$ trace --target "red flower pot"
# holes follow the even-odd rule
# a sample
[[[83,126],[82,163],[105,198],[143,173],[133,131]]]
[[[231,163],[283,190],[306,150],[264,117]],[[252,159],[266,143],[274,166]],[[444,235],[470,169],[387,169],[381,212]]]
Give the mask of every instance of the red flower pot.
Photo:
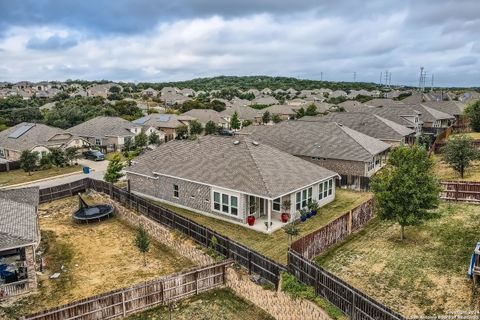
[[[255,222],[255,216],[248,216],[247,218],[247,222],[249,226],[253,226]]]
[[[287,213],[282,213],[281,216],[281,221],[284,223],[288,222],[289,218],[289,214]]]

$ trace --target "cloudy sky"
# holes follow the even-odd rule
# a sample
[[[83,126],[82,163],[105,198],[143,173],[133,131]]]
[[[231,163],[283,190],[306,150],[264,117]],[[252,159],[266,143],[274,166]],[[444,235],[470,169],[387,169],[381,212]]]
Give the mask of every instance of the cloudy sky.
[[[480,86],[480,0],[474,0],[363,0],[294,0],[169,0],[85,0],[77,1],[55,0],[0,0],[0,81],[85,79],[89,80],[104,79],[119,81],[169,81],[219,75],[267,75],[343,81],[352,81],[355,71],[357,81],[380,82],[380,72],[391,71],[392,83],[418,85],[419,68],[424,65],[429,83],[433,73],[436,86]]]

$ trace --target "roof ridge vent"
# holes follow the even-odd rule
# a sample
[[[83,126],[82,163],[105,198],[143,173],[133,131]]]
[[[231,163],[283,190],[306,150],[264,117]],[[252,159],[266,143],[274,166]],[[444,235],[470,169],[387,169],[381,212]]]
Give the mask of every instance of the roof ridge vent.
[[[252,141],[252,145],[257,146],[259,145],[259,142],[255,141]]]
[[[239,140],[235,140],[233,143],[235,145],[237,145],[241,142]]]

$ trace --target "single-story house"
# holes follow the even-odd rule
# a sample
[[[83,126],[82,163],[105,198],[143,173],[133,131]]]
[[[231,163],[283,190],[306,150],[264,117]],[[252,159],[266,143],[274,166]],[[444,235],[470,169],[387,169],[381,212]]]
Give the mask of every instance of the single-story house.
[[[0,233],[0,300],[35,289],[37,285],[35,258],[35,252],[40,242],[40,232],[37,211],[39,200],[39,192],[38,187],[32,187],[28,188],[0,190]]]
[[[67,130],[68,131],[87,140],[90,144],[98,146],[107,152],[121,149],[127,139],[131,139],[141,132],[142,126],[138,125],[119,117],[115,117],[99,116],[82,123]]]
[[[245,136],[224,137],[220,136],[203,136],[195,140],[177,140],[163,145],[136,158],[133,165],[126,170],[132,192],[206,215],[246,226],[248,216],[254,216],[257,222],[251,227],[258,231],[270,233],[285,225],[280,221],[281,212],[290,213],[290,222],[298,217],[297,211],[308,206],[309,201],[317,200],[321,207],[335,199],[335,178],[339,176],[334,172],[303,160],[265,144],[257,142]]]
[[[146,89],[140,92],[143,97],[156,97],[159,93],[158,91],[150,87]]]
[[[375,114],[355,112],[333,112],[324,116],[310,117],[304,117],[298,120],[303,121],[325,121],[336,122],[362,133],[388,143],[394,147],[403,143],[411,143],[415,141],[415,131],[411,129]]]
[[[177,129],[181,127],[189,127],[191,121],[195,120],[195,118],[185,115],[163,114],[151,114],[135,120],[134,119],[133,124],[141,126],[146,130],[149,128],[153,128],[157,130],[163,134],[163,140],[167,142],[176,138],[177,136]]]
[[[248,106],[235,106],[228,108],[220,113],[223,118],[229,122],[230,122],[232,115],[236,112],[241,122],[245,120],[249,120],[253,122],[260,117],[261,117],[261,110],[259,110],[252,108]]]
[[[52,127],[43,124],[33,123],[28,123],[24,122],[0,132],[0,159],[5,159],[9,161],[14,161],[19,160],[22,152],[26,150],[38,152],[42,156],[50,152],[50,148],[58,148],[65,149],[70,147],[74,147],[79,149],[89,147],[89,142],[81,137],[63,129]]]
[[[222,117],[222,115],[218,112],[214,110],[210,109],[193,109],[191,110],[186,112],[181,115],[186,116],[188,116],[194,118],[204,127],[205,127],[206,123],[210,121],[212,121],[218,126],[224,128],[229,128],[229,121]]]
[[[303,159],[343,175],[344,185],[354,189],[364,188],[361,182],[367,180],[386,164],[387,153],[391,145],[335,122],[309,121],[286,121],[273,126],[252,126],[245,128],[240,132],[250,136],[254,140],[266,144]]]

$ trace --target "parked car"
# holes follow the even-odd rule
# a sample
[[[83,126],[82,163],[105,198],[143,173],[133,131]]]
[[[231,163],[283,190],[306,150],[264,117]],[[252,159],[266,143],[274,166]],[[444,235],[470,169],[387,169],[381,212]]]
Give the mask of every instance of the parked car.
[[[97,150],[89,150],[83,153],[83,154],[86,159],[90,159],[96,161],[101,161],[105,160],[105,155],[101,152]]]
[[[219,128],[219,135],[226,136],[233,136],[234,134],[235,133],[231,130],[229,130],[225,128],[221,128],[220,130]]]

